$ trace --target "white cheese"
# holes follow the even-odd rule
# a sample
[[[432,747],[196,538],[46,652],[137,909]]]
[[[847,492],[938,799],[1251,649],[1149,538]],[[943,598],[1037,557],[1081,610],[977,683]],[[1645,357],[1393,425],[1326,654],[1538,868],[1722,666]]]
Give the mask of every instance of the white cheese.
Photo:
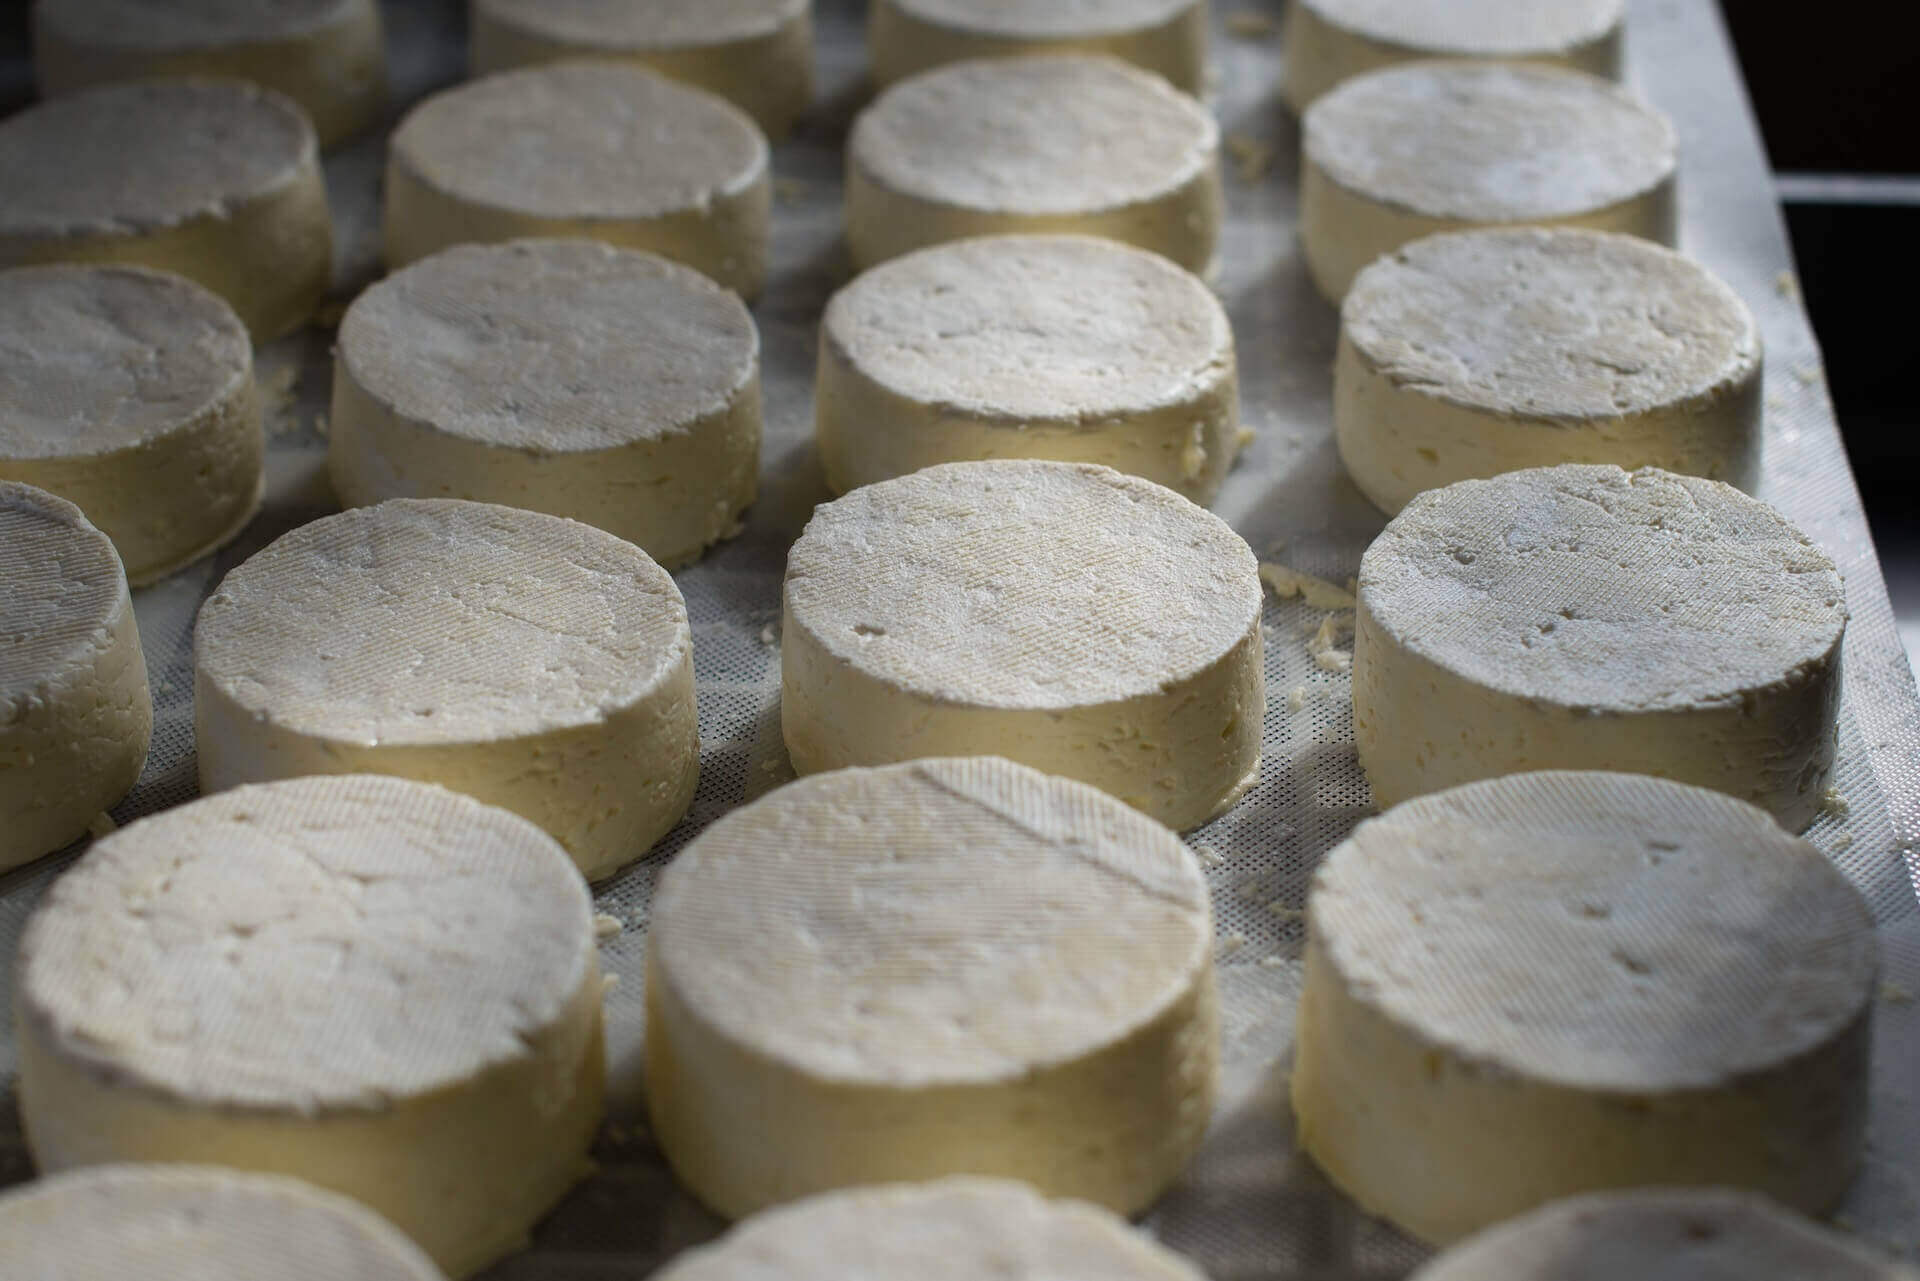
[[[583,520],[633,542],[669,570],[691,562],[733,529],[756,493],[761,426],[758,331],[740,299],[697,272],[652,255],[576,239],[454,247],[405,268],[363,293],[350,308],[338,333],[328,460],[335,490],[349,506],[399,497],[447,497],[500,503]]]
[[[386,261],[394,269],[455,244],[539,236],[591,238],[681,261],[750,299],[766,277],[771,197],[768,141],[748,115],[715,94],[670,80],[635,64],[601,60],[576,60],[503,72],[436,93],[414,108],[390,138],[382,229]]]
[[[1195,272],[1206,272],[1214,260],[1222,214],[1218,124],[1205,106],[1156,77],[1107,56],[1057,55],[971,61],[929,71],[892,86],[857,118],[847,147],[847,239],[853,262],[861,269],[925,246],[980,235],[1022,232],[1070,232],[1104,236],[1154,251]]]
[[[1208,7],[1204,0],[1080,0],[1066,5],[1057,0],[876,0],[868,9],[868,40],[875,84],[885,86],[932,68],[963,60],[1036,54],[1085,53],[1112,56],[1162,76],[1185,93],[1201,94],[1206,74]]]
[[[1358,752],[1379,806],[1480,778],[1539,769],[1606,769],[1668,777],[1730,793],[1768,809],[1790,830],[1804,830],[1818,810],[1833,766],[1846,609],[1842,580],[1829,557],[1771,508],[1722,483],[1651,470],[1569,464],[1460,483],[1416,497],[1367,551],[1362,563],[1353,670],[1354,730]]]
[[[1209,898],[1196,858],[1172,833],[1090,788],[990,757],[968,757],[837,772],[792,783],[712,825],[663,871],[648,930],[646,1080],[655,1135],[678,1176],[705,1204],[732,1218],[831,1189],[970,1173],[1021,1179],[1047,1194],[1079,1197],[1127,1214],[1144,1209],[1187,1163],[1208,1124],[1219,1044]]]
[[[1341,300],[1357,273],[1381,255],[1431,233],[1502,224],[1559,224],[1623,232],[1671,246],[1677,238],[1677,135],[1668,119],[1620,87],[1587,74],[1547,66],[1430,62],[1391,68],[1354,78],[1314,103],[1304,118],[1300,235],[1309,273],[1326,298]]]
[[[782,138],[811,103],[813,92],[812,0],[654,0],[639,6],[628,0],[475,0],[471,7],[471,68],[475,76],[569,58],[612,58],[635,62],[674,79],[714,92],[745,110],[771,138]]]
[[[524,1240],[528,1229],[587,1169],[586,1148],[602,1114],[601,986],[587,889],[563,851],[528,822],[442,789],[396,779],[357,776],[303,779],[239,789],[142,820],[99,842],[50,891],[25,928],[16,973],[22,1123],[37,1166],[47,1172],[115,1162],[194,1162],[300,1177],[366,1203],[419,1243],[451,1276],[467,1276]]]
[[[793,764],[802,773],[934,756],[998,755],[1099,787],[1180,831],[1197,826],[1233,805],[1257,780],[1264,705],[1260,584],[1253,552],[1223,521],[1163,487],[1095,465],[1031,461],[949,463],[862,488],[818,509],[788,558],[782,633],[782,726]]]
[[[1340,454],[1355,483],[1376,505],[1393,514],[1422,490],[1527,467],[1577,462],[1648,466],[1726,481],[1750,492],[1758,485],[1762,447],[1762,344],[1752,313],[1737,295],[1703,266],[1636,237],[1576,229],[1487,229],[1427,237],[1380,258],[1361,272],[1345,299],[1335,375],[1334,420]]]
[[[1024,457],[1099,463],[1161,483],[1204,505],[1216,494],[1240,447],[1237,378],[1231,325],[1222,304],[1200,280],[1160,256],[1109,240],[1080,236],[1003,236],[962,241],[915,252],[867,271],[833,297],[822,323],[814,430],[829,484],[840,492],[947,461]]]
[[[441,784],[529,818],[561,842],[589,878],[602,878],[645,853],[687,811],[698,776],[698,738],[690,625],[682,597],[670,577],[638,549],[600,530],[561,518],[488,504],[440,500],[397,500],[324,518],[288,533],[231,573],[202,608],[195,632],[195,716],[200,784],[209,793],[244,783],[313,774],[381,773]]]
[[[258,509],[262,490],[264,443],[248,331],[225,301],[185,278],[136,267],[57,265],[0,271],[0,477],[35,485],[73,501],[113,540],[134,586],[155,581],[227,544]]]
[[[147,673],[126,580],[113,545],[72,503],[29,486],[0,479],[0,547],[5,549],[6,570],[0,574],[0,815],[0,873],[62,847],[88,832],[97,815],[123,798],[137,780],[147,755],[153,716]]]
[[[1259,572],[1263,582],[1280,600],[1298,598],[1310,609],[1333,611],[1350,610],[1355,606],[1355,598],[1351,590],[1276,562],[1261,562]]]
[[[1364,824],[1321,865],[1309,895],[1306,967],[1291,1093],[1302,1147],[1363,1206],[1429,1241],[1448,1242],[1564,1195],[1628,1186],[1722,1184],[1758,1189],[1810,1214],[1833,1207],[1862,1158],[1878,943],[1866,901],[1816,848],[1782,831],[1765,812],[1714,792],[1632,774],[1536,773],[1474,784],[1410,802]]]
[[[52,262],[104,262],[145,265],[182,274],[227,299],[258,342],[277,337],[306,323],[330,283],[332,232],[314,130],[301,110],[281,95],[236,81],[166,80],[101,87],[45,102],[0,122],[0,260],[0,267]]]

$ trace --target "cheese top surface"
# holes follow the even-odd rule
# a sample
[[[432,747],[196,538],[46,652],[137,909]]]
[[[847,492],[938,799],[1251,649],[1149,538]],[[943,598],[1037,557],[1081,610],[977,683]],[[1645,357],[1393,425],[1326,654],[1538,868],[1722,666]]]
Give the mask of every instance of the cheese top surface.
[[[1723,483],[1648,469],[1569,464],[1462,482],[1420,494],[1391,522],[1363,557],[1359,581],[1361,603],[1397,644],[1480,685],[1541,703],[1596,711],[1641,712],[1739,705],[1749,692],[1794,680],[1833,661],[1847,618],[1843,583],[1831,559],[1776,511]]]
[[[650,962],[686,1003],[736,1043],[831,1079],[909,1087],[998,1083],[1093,1052],[1150,1022],[1188,991],[1211,957],[1210,906],[1197,860],[1173,833],[1098,790],[995,758],[927,760],[805,777],[714,823],[665,870],[652,911]]]
[[[1642,196],[1671,176],[1677,166],[1677,136],[1666,118],[1622,89],[1584,73],[1549,67],[1423,61],[1354,77],[1314,102],[1303,119],[1306,157],[1337,184],[1368,198],[1430,216],[1496,223],[1569,216]]]
[[[494,74],[438,93],[412,110],[391,138],[392,152],[424,181],[463,200],[551,218],[653,218],[692,207],[704,209],[715,196],[745,190],[768,166],[768,143],[749,117],[722,99],[628,63],[575,60]]]
[[[641,5],[628,0],[476,0],[476,11],[495,21],[577,43],[642,48],[695,47],[771,34],[809,11],[811,0],[653,0]]]
[[[316,137],[304,114],[287,98],[242,81],[153,80],[107,86],[45,101],[0,122],[0,172],[8,176],[0,195],[0,236],[129,235],[163,229],[197,216],[226,217],[233,205],[280,188],[317,155]]]
[[[1203,1281],[1198,1271],[1109,1212],[1077,1201],[1047,1201],[1027,1185],[1007,1180],[962,1177],[832,1193],[766,1211],[747,1220],[713,1245],[689,1252],[660,1274],[660,1281],[840,1281],[847,1277],[912,1277],[928,1281],[974,1281],[986,1275],[1010,1281]]]
[[[1535,0],[1518,6],[1509,0],[1451,0],[1439,5],[1430,0],[1299,0],[1325,22],[1385,44],[1422,51],[1476,55],[1521,54],[1558,51],[1602,37],[1624,20],[1625,0]]]
[[[1751,312],[1735,293],[1698,263],[1637,237],[1577,229],[1514,228],[1473,231],[1423,238],[1372,264],[1357,278],[1342,307],[1342,330],[1368,362],[1395,383],[1461,406],[1505,415],[1580,421],[1642,411],[1730,386],[1759,369],[1761,341]]]
[[[1215,664],[1254,628],[1262,604],[1257,562],[1248,546],[1223,520],[1160,485],[1097,465],[1006,460],[944,464],[858,489],[819,507],[789,557],[784,599],[791,616],[837,658],[931,700],[1016,709],[1076,707],[1150,694]]]
[[[977,34],[1013,38],[1067,38],[1124,33],[1165,24],[1194,6],[1194,0],[890,0],[894,7],[915,19]]]
[[[286,729],[364,746],[431,744],[505,738],[594,723],[646,697],[677,671],[691,642],[684,602],[670,576],[638,548],[604,531],[568,519],[483,503],[400,499],[331,516],[291,531],[231,572],[202,608],[195,634],[196,670],[242,706]]]
[[[59,31],[64,38],[90,45],[159,51],[180,50],[289,40],[344,21],[359,7],[354,0],[36,0],[33,22]]]
[[[663,437],[725,408],[756,373],[760,344],[752,317],[738,297],[693,270],[652,255],[581,240],[523,240],[500,245],[461,245],[417,262],[368,289],[351,306],[339,330],[338,354],[357,384],[402,415],[487,444],[544,452],[599,449]]]
[[[864,273],[834,297],[825,315],[824,334],[862,373],[903,397],[975,414],[1016,419],[1101,419],[1119,410],[1144,410],[1180,403],[1219,380],[1233,365],[1232,333],[1224,307],[1199,279],[1158,255],[1105,239],[1079,236],[1004,236],[954,242],[893,259]]]
[[[115,1078],[206,1105],[298,1111],[381,1108],[392,1100],[454,1085],[491,1066],[524,1060],[529,1039],[557,1021],[588,975],[593,960],[592,907],[584,883],[566,853],[537,827],[516,816],[433,786],[385,777],[341,775],[242,787],[144,819],[98,842],[48,893],[22,936],[19,1006],[68,1057]]]
[[[59,672],[94,644],[127,595],[122,565],[109,539],[86,520],[78,506],[36,488],[15,482],[0,481],[0,548],[5,548],[6,572],[0,575],[0,726],[8,722],[13,711],[36,697]]]
[[[183,1165],[96,1166],[38,1180],[0,1197],[0,1274],[29,1281],[122,1281],[126,1278],[220,1281],[443,1281],[440,1271],[396,1229],[354,1201],[294,1179]]]
[[[1206,108],[1159,77],[1111,58],[1092,56],[1038,56],[960,62],[912,77],[888,89],[856,121],[850,143],[850,160],[883,186],[936,203],[992,211],[1012,209],[1034,214],[1073,214],[1126,206],[1160,197],[1190,182],[1214,162],[1219,128]]]
[[[1857,1018],[1876,988],[1877,940],[1865,900],[1818,849],[1780,829],[1765,811],[1718,793],[1637,775],[1550,772],[1507,776],[1412,800],[1362,824],[1321,866],[1309,898],[1308,929],[1354,997],[1471,1061],[1576,1088],[1637,1092],[1718,1086],[1824,1044]]]
[[[135,447],[177,428],[224,400],[252,373],[252,347],[248,332],[230,307],[216,295],[181,277],[136,267],[57,265],[0,271],[0,457],[19,459],[85,456]]]

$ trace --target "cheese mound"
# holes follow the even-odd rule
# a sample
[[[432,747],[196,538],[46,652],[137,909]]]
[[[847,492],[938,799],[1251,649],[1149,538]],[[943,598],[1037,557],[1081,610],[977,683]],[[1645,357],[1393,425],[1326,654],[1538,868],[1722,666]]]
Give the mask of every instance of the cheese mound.
[[[875,83],[884,86],[936,67],[964,60],[1021,55],[1075,53],[1110,55],[1160,75],[1185,92],[1198,95],[1205,88],[1209,6],[1202,0],[1077,0],[1069,5],[1056,0],[878,0],[869,7],[867,36]]]

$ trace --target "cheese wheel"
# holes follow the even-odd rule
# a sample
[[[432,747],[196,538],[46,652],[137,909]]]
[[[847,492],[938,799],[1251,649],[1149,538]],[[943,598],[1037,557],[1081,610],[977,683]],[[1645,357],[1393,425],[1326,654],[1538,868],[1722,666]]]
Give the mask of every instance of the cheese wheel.
[[[1625,0],[1533,0],[1521,6],[1506,0],[1453,0],[1441,5],[1428,0],[1299,0],[1285,10],[1282,45],[1286,67],[1281,92],[1296,114],[1347,79],[1405,61],[1429,58],[1511,60],[1555,65],[1618,81],[1624,74]]]
[[[1322,864],[1309,893],[1305,981],[1297,1019],[1292,1094],[1299,1141],[1320,1167],[1363,1206],[1428,1241],[1447,1242],[1559,1197],[1592,1190],[1660,1184],[1727,1184],[1757,1189],[1810,1213],[1837,1203],[1861,1161],[1867,1105],[1868,1047],[1879,950],[1865,900],[1817,848],[1780,830],[1765,812],[1718,793],[1642,776],[1574,772],[1532,774],[1478,783],[1410,802],[1364,824]]]
[[[1200,94],[1205,86],[1208,8],[1204,0],[1083,0],[1069,5],[1053,0],[875,0],[867,14],[873,80],[882,87],[943,64],[972,59],[1033,54],[1089,53],[1113,56],[1158,74],[1188,94]]]
[[[69,502],[27,485],[0,480],[0,548],[5,548],[6,572],[0,575],[0,814],[0,873],[57,849],[82,836],[96,816],[122,799],[137,781],[147,754],[152,725],[152,705],[145,664],[125,576],[112,543]]]
[[[103,87],[45,102],[0,122],[0,172],[8,176],[0,195],[0,267],[50,262],[133,263],[182,274],[225,298],[260,343],[304,325],[329,286],[332,247],[330,219],[313,127],[292,101],[272,92],[234,81],[166,80]]]
[[[390,141],[383,220],[386,261],[395,269],[452,245],[540,236],[581,237],[653,252],[687,265],[749,298],[762,288],[767,268],[771,191],[768,143],[751,118],[723,99],[634,65],[610,61],[577,60],[504,72],[434,94],[409,113]]]
[[[37,0],[33,10],[34,67],[42,93],[50,97],[106,83],[161,77],[216,77],[251,81],[287,96],[310,117],[322,147],[341,141],[376,123],[386,104],[385,36],[377,0],[276,0],[270,4],[237,3],[233,0]]]
[[[196,737],[202,791],[307,774],[380,773],[438,783],[529,818],[559,841],[589,878],[602,878],[642,855],[686,813],[699,773],[691,631],[683,599],[670,577],[637,548],[597,529],[565,519],[487,504],[439,500],[396,500],[322,519],[288,533],[230,574],[201,610],[194,637]]]
[[[969,61],[925,73],[891,87],[857,117],[847,149],[847,240],[854,264],[861,269],[920,247],[973,236],[1019,232],[1073,232],[1104,236],[1152,250],[1197,273],[1213,264],[1222,216],[1218,126],[1207,108],[1158,77],[1107,57],[1065,55]]]
[[[1314,103],[1304,116],[1301,209],[1302,246],[1310,275],[1323,295],[1338,302],[1359,272],[1379,256],[1431,233],[1502,224],[1560,224],[1626,233],[1671,246],[1677,241],[1677,136],[1667,118],[1618,86],[1585,74],[1551,67],[1426,61],[1358,76]]]
[[[186,1281],[444,1281],[444,1276],[410,1240],[358,1203],[297,1180],[200,1166],[131,1165],[103,1166],[33,1182],[0,1197],[0,1275],[37,1281],[123,1281],[127,1278]]]
[[[101,841],[52,888],[26,927],[15,975],[21,1111],[28,1144],[41,1171],[127,1161],[182,1161],[297,1176],[365,1203],[419,1243],[450,1276],[467,1276],[524,1241],[529,1227],[587,1170],[586,1149],[602,1114],[601,983],[587,889],[565,854],[531,823],[442,789],[387,777],[306,778],[238,789],[142,820]]]
[[[1472,780],[1538,769],[1605,769],[1662,776],[1726,792],[1766,808],[1789,830],[1802,831],[1817,814],[1833,766],[1846,609],[1843,583],[1830,558],[1773,509],[1721,483],[1653,470],[1567,464],[1456,484],[1418,496],[1387,528],[1361,560],[1353,667],[1354,734],[1359,756],[1380,807]]]
[[[1241,445],[1233,334],[1225,309],[1202,281],[1162,257],[1112,241],[1080,236],[1008,236],[967,240],[923,250],[875,267],[841,290],[827,307],[821,333],[814,430],[829,484],[839,493],[945,461],[1030,457],[1101,463],[1161,483],[1204,505],[1215,496]]]
[[[1920,1275],[1871,1251],[1855,1241],[1750,1193],[1718,1188],[1672,1188],[1593,1195],[1559,1202],[1478,1234],[1417,1271],[1411,1281],[1577,1281],[1633,1278],[1637,1281],[1915,1281]]]
[[[842,1281],[854,1265],[876,1276],[911,1277],[921,1281],[974,1281],[991,1276],[1023,1281],[1039,1278],[1084,1281],[1204,1281],[1199,1270],[1114,1215],[1082,1202],[1046,1200],[1025,1184],[1005,1180],[955,1177],[922,1184],[861,1189],[824,1195],[755,1216],[712,1245],[686,1253],[658,1275],[660,1281],[760,1281],[774,1275],[794,1281]]]
[[[248,331],[225,301],[182,277],[135,267],[58,265],[0,271],[0,477],[30,483],[73,501],[113,540],[133,586],[148,584],[211,553],[236,537],[258,508],[262,494],[264,443]]]
[[[641,6],[626,0],[473,0],[471,7],[471,65],[476,76],[568,58],[617,58],[634,61],[672,78],[718,94],[746,111],[771,138],[784,137],[811,102],[813,91],[812,0],[656,0]]]
[[[1022,1179],[1048,1195],[1076,1196],[1128,1214],[1147,1206],[1195,1152],[1210,1117],[1219,1038],[1208,892],[1196,858],[1172,833],[1090,788],[994,758],[961,758],[837,772],[790,784],[710,826],[662,873],[648,935],[646,1079],[654,1133],[680,1180],[707,1205],[732,1218],[831,1189],[969,1173]]]
[[[793,764],[802,773],[936,756],[998,755],[1100,788],[1179,831],[1196,826],[1229,809],[1257,781],[1264,706],[1258,567],[1250,548],[1223,521],[1165,488],[1097,465],[1006,460],[942,465],[859,489],[818,509],[789,556],[784,595],[781,723]]]
[[[1751,493],[1758,486],[1762,446],[1762,340],[1744,301],[1708,270],[1683,256],[1634,237],[1576,229],[1486,229],[1427,237],[1380,258],[1362,272],[1344,300],[1334,382],[1334,420],[1340,456],[1361,492],[1391,515],[1424,490],[1523,468],[1577,462],[1648,466],[1727,481]]]
[[[347,313],[338,334],[328,461],[337,494],[352,506],[398,497],[447,497],[494,502],[578,519],[632,541],[667,569],[687,564],[734,530],[756,492],[761,426],[758,329],[739,298],[693,270],[652,255],[585,241],[547,240],[450,248],[400,271],[361,294]]]

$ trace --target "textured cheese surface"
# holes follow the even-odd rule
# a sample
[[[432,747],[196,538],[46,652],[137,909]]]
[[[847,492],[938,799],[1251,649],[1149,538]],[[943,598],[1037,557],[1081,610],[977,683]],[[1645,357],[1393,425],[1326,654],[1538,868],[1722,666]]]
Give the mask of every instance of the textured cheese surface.
[[[0,576],[0,713],[0,727],[12,723],[13,714],[45,695],[45,688],[69,667],[87,660],[118,613],[130,608],[120,562],[109,540],[92,527],[73,504],[25,485],[0,481],[0,545],[7,549],[7,572]]]
[[[34,13],[35,24],[52,24],[68,35],[99,45],[158,50],[183,50],[209,46],[260,43],[294,38],[342,22],[358,9],[360,0],[37,0]]]
[[[1441,5],[1429,0],[1301,0],[1321,21],[1383,43],[1434,54],[1519,56],[1557,51],[1601,37],[1623,20],[1624,0],[1538,0],[1519,6],[1508,0],[1453,0]]]
[[[695,47],[771,34],[808,11],[811,0],[654,0],[639,6],[628,0],[476,0],[475,9],[484,19],[537,31],[547,38],[610,47],[647,48]]]
[[[841,1281],[851,1273],[879,1277],[912,1277],[932,1281],[973,1281],[985,1275],[1012,1281],[1201,1281],[1198,1270],[1116,1217],[1084,1203],[1046,1200],[1024,1185],[1010,1181],[954,1178],[917,1186],[865,1189],[826,1195],[756,1216],[714,1245],[685,1255],[660,1274],[660,1281]]]
[[[1191,7],[1191,0],[889,0],[901,12],[923,22],[936,23],[975,33],[1034,39],[1064,38],[1125,32],[1167,23]]]
[[[193,1166],[106,1166],[36,1181],[0,1198],[0,1274],[26,1281],[124,1281],[128,1278],[182,1281],[440,1281],[442,1275],[411,1241],[358,1203],[295,1180]]]

